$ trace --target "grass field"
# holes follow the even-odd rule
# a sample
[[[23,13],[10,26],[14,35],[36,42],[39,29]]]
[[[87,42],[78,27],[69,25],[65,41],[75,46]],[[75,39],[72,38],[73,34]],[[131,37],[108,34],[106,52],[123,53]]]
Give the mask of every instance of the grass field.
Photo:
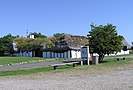
[[[131,64],[131,61],[133,61],[133,58],[126,58],[126,60],[122,60],[118,61],[115,59],[106,59],[101,63],[97,65],[88,65],[90,66],[86,65],[82,65],[84,66],[77,65],[77,66],[73,68],[72,65],[68,65],[56,67],[58,68],[55,70],[53,70],[53,67],[48,67],[38,68],[34,68],[22,70],[18,70],[6,71],[2,71],[0,72],[0,76],[10,76],[14,75],[12,76],[17,75],[26,75],[39,73],[54,72],[52,73],[58,72],[73,71],[94,71],[92,72],[97,71],[110,68],[110,69],[113,68],[121,66],[124,67],[122,66],[127,66]],[[14,58],[12,57],[8,58],[10,57],[7,58],[12,61],[13,59],[14,61],[15,56]],[[23,57],[18,59],[21,61],[21,59],[25,60],[24,59]],[[31,59],[27,59],[30,60],[35,59],[35,58],[29,58]],[[40,58],[36,58],[36,59],[37,60],[41,59]],[[14,63],[15,61],[15,63],[19,61],[15,60]],[[0,59],[1,61],[2,59],[2,58]],[[27,60],[26,57],[25,59]]]
[[[45,60],[47,59],[40,58],[36,58],[22,57],[0,57],[0,65],[4,65],[11,64],[12,62],[12,64],[24,62],[29,62],[34,60],[38,61],[39,60]]]
[[[49,59],[36,57],[0,57],[0,65],[6,65],[10,64],[23,63],[21,62],[26,63],[32,63],[42,61],[52,61],[59,60],[57,61],[66,60],[64,59]]]

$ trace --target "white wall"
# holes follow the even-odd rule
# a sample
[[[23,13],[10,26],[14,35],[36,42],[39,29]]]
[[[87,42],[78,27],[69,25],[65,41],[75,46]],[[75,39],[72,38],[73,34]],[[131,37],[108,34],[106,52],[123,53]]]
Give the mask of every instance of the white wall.
[[[70,51],[64,52],[65,53],[43,52],[43,58],[56,58],[57,57],[57,58],[80,58],[81,57],[81,52],[80,51],[71,50],[71,53],[70,53]],[[14,53],[13,55],[15,55],[15,56],[34,57],[35,55],[34,51],[31,51],[31,52],[24,52],[22,53],[21,51],[20,53]],[[69,57],[72,56],[72,57]],[[71,54],[71,55],[70,54]]]
[[[43,58],[47,58],[47,53],[45,52],[43,52]]]
[[[52,58],[55,58],[54,52],[52,52]]]
[[[64,52],[64,58],[67,58],[67,52]]]
[[[77,51],[77,58],[81,58],[81,51]]]
[[[67,52],[68,56],[67,58],[71,58],[70,55],[70,50]]]
[[[121,52],[119,52],[116,54],[110,54],[109,56],[122,55],[126,54],[130,54],[129,51],[130,50],[125,51],[121,50]],[[107,56],[109,55],[104,55]]]
[[[19,56],[19,53],[15,53],[12,55],[16,56]]]
[[[23,52],[23,56],[26,57],[26,52]]]
[[[61,53],[61,58],[64,58],[64,53]]]
[[[120,55],[129,54],[129,50],[125,51],[121,50],[121,52],[118,52],[117,55]]]
[[[70,51],[66,51],[68,52],[60,53],[48,52],[43,52],[43,58],[68,58],[69,57],[70,59]],[[72,53],[72,52],[71,51],[71,53]]]
[[[60,53],[58,53],[58,57],[56,58],[60,58]]]
[[[19,53],[15,53],[12,55],[18,56],[31,57],[32,57],[32,52],[22,52],[24,53],[21,52]]]
[[[50,52],[47,52],[47,57],[45,58],[50,58]]]
[[[27,56],[32,57],[32,51],[28,53],[30,54]]]
[[[72,58],[81,58],[81,51],[73,50],[71,50]]]
[[[35,51],[32,51],[32,57],[35,57]]]
[[[58,58],[58,53],[55,53],[55,58]]]
[[[57,57],[57,58],[81,58],[81,51],[77,51],[77,50],[72,50],[71,51],[70,50],[66,52],[63,53],[54,53],[54,52],[43,52],[43,58],[56,58]],[[35,56],[35,51],[31,51],[31,52],[24,52],[22,53],[21,51],[20,53],[15,53],[14,55],[16,56],[34,57]],[[71,54],[71,55],[70,55]],[[70,57],[71,56],[71,57]]]
[[[72,57],[70,58],[76,58],[77,56],[77,51],[73,50],[71,50],[71,53]]]
[[[80,51],[72,50],[70,51],[72,52],[68,51],[63,53],[59,53],[49,52],[43,52],[43,58],[80,58],[81,56],[81,52]],[[71,54],[71,55],[70,56],[70,54]],[[70,57],[71,56],[73,57]]]
[[[63,53],[54,53],[54,52],[43,52],[43,58],[81,58],[81,51],[71,50],[71,53],[70,50],[66,52]],[[70,55],[71,54],[71,55]],[[71,56],[71,57],[70,57]]]
[[[48,52],[43,52],[43,58],[70,58],[70,53],[70,51],[66,51],[68,52],[60,53]],[[71,53],[75,53],[75,51],[72,51]],[[73,57],[74,58],[76,58],[74,54]]]

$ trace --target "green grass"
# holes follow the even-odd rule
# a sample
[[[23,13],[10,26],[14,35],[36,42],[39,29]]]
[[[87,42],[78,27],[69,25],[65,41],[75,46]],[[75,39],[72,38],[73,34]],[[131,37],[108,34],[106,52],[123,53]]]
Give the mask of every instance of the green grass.
[[[131,52],[129,53],[133,55],[133,51]]]
[[[123,55],[125,54],[121,55],[116,55],[119,56],[133,56],[133,53],[129,53],[131,54],[127,54]]]
[[[13,64],[25,62],[30,63],[34,63],[34,61],[40,62],[39,61],[39,60],[44,61],[58,61],[67,60],[65,59],[49,59],[36,57],[0,57],[0,65],[4,65]]]
[[[47,60],[43,58],[39,58],[35,57],[37,58],[29,57],[0,57],[0,65],[14,64],[17,63],[26,62],[35,61],[33,60],[37,61],[42,60]]]
[[[5,71],[0,71],[0,76],[9,76],[22,75],[27,75],[31,74],[35,73],[33,74],[40,72],[46,72],[52,70],[52,67],[44,67],[42,68],[36,68],[24,70],[19,70]]]
[[[107,59],[103,60],[103,64],[102,62],[101,65],[114,66],[122,65],[125,64],[129,64],[130,62],[129,61],[133,60],[133,58],[126,58],[125,60],[121,59],[118,61],[115,59]]]
[[[47,66],[49,67],[35,68],[22,70],[18,70],[4,71],[0,71],[0,76],[10,76],[23,75],[36,74],[37,73],[46,72],[50,71],[48,72],[53,71],[65,71],[67,69],[72,69],[72,65],[66,65],[62,66],[57,67],[57,69],[55,70],[53,70],[53,67]]]

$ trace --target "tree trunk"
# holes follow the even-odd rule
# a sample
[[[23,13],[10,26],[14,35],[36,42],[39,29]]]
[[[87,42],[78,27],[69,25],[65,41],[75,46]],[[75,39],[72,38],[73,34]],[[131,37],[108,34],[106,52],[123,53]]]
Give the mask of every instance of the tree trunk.
[[[103,60],[104,56],[104,54],[99,54],[99,62],[100,64]]]

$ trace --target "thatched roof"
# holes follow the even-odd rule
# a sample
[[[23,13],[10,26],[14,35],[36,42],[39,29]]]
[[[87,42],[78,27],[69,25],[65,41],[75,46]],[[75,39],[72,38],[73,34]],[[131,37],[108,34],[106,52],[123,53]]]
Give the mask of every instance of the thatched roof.
[[[131,44],[130,46],[129,44],[125,39],[125,37],[122,41],[122,45],[125,46],[127,46],[128,49],[131,48]]]
[[[73,49],[74,48],[80,48],[82,46],[86,45],[88,41],[87,38],[88,37],[82,36],[73,35],[67,34],[65,34],[61,36],[61,40],[60,43],[62,44],[66,43],[68,46],[68,47]]]
[[[88,42],[87,37],[83,36],[73,35],[68,34],[65,34],[61,35],[58,39],[57,37],[57,42],[58,42],[53,48],[49,48],[48,50],[48,48],[44,48],[44,51],[48,51],[61,52],[67,51],[69,49],[73,49],[80,50],[80,47],[85,45],[89,43]]]
[[[45,42],[45,43],[49,41],[48,39],[44,38],[38,38],[34,39],[30,38],[16,38],[11,42],[12,44],[12,50],[13,48],[14,52],[16,52],[23,51],[21,52],[28,51],[33,51],[34,50],[43,48],[43,42]]]

